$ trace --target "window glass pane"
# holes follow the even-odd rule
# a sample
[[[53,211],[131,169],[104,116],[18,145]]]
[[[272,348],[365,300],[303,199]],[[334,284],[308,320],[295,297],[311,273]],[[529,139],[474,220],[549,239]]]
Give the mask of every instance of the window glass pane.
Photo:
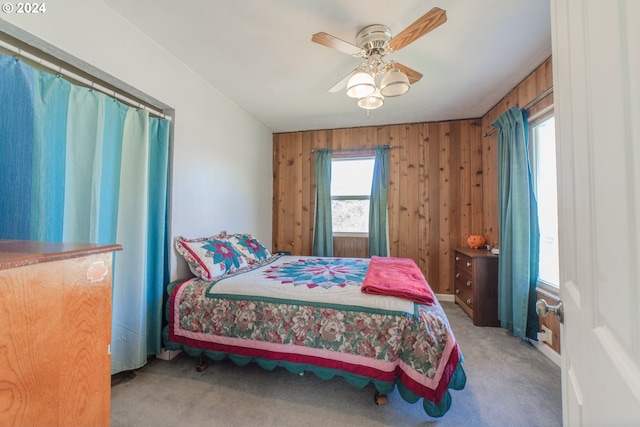
[[[370,196],[372,179],[374,158],[366,158],[364,159],[333,160],[332,167],[331,196],[347,196],[351,195]]]
[[[332,207],[332,224],[334,233],[368,233],[369,207],[369,199],[370,195],[374,162],[374,158],[360,158],[356,159],[336,159],[332,161],[332,181],[331,185]]]
[[[369,200],[332,200],[332,225],[334,233],[368,233],[369,207]]]
[[[534,135],[535,175],[540,234],[540,249],[539,280],[548,284],[559,286],[559,264],[557,198],[556,160],[555,131],[555,121],[552,117],[534,127]]]

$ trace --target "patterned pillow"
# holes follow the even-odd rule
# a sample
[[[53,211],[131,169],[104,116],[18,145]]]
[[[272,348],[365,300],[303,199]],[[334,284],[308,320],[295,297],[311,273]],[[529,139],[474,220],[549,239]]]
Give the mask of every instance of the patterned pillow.
[[[226,233],[224,232],[218,235],[205,238],[193,239],[187,239],[179,235],[176,240],[176,248],[179,254],[183,256],[187,262],[193,274],[206,280],[212,280],[229,272],[233,272],[241,268],[247,267],[247,261],[233,246],[226,238]]]
[[[227,240],[232,243],[233,247],[246,259],[249,266],[262,263],[272,256],[267,248],[259,242],[255,236],[251,234],[234,234],[227,237]]]

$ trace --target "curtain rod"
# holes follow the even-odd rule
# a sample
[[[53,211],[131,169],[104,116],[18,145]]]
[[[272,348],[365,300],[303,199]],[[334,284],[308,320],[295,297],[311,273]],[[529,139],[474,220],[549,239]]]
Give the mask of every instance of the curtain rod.
[[[150,114],[170,121],[171,117],[165,115],[165,114],[113,90],[109,89],[86,78],[72,72],[46,60],[41,58],[34,54],[19,48],[3,40],[0,40],[0,47],[1,47],[15,54],[16,59],[24,58],[39,64],[45,68],[55,72],[57,74],[73,80],[116,99],[134,108],[147,110]]]
[[[528,110],[543,99],[544,99],[548,96],[553,93],[553,85],[549,86],[545,91],[538,95],[529,102],[523,107],[524,110]],[[497,132],[497,128],[493,128],[489,131],[484,133],[482,137],[487,137],[492,135]]]
[[[342,152],[363,151],[373,151],[377,148],[375,147],[361,147],[357,148],[350,148],[332,149],[333,152]],[[389,149],[398,148],[405,148],[402,146],[386,145]],[[318,151],[318,149],[311,149],[310,151],[313,153]]]

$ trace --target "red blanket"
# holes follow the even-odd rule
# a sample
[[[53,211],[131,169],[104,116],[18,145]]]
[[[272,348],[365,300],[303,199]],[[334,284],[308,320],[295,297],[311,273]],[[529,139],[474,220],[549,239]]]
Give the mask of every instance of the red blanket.
[[[390,296],[406,299],[425,305],[432,305],[434,302],[434,296],[432,291],[420,269],[412,259],[388,257],[383,257],[373,256],[371,260],[361,288],[362,293]]]

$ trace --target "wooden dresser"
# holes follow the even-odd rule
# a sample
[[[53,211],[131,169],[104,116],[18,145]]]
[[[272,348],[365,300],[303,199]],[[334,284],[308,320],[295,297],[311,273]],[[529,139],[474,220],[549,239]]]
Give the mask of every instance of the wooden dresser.
[[[498,313],[498,263],[499,257],[486,250],[460,248],[454,250],[454,284],[455,300],[472,319],[475,326],[499,326]]]
[[[71,244],[0,240],[0,370],[0,426],[110,426],[110,369],[112,252],[123,248],[118,245]]]

